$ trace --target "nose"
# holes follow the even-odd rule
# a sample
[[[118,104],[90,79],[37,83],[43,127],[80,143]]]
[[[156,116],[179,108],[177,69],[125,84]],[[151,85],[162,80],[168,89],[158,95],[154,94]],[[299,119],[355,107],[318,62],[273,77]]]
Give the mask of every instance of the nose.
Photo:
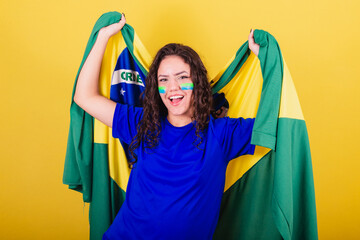
[[[168,86],[169,92],[174,91],[176,91],[180,89],[180,85],[177,80],[172,78],[172,79],[169,80]]]

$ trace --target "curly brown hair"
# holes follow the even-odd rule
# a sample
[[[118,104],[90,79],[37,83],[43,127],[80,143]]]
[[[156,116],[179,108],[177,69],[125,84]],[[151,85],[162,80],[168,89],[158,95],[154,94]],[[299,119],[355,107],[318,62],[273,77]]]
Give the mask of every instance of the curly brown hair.
[[[162,60],[167,56],[173,55],[181,57],[190,67],[190,73],[194,86],[192,100],[192,105],[194,109],[192,119],[196,129],[195,131],[196,137],[193,144],[197,147],[203,142],[203,132],[207,127],[209,122],[212,103],[212,95],[210,86],[207,75],[207,71],[198,54],[191,48],[181,44],[172,43],[166,45],[159,50],[155,57],[145,81],[146,85],[143,100],[143,116],[137,127],[137,135],[133,138],[129,148],[129,154],[133,159],[133,161],[129,160],[129,167],[132,168],[134,163],[137,161],[137,156],[134,151],[139,147],[141,142],[144,141],[145,148],[155,148],[158,143],[161,126],[160,125],[160,118],[168,115],[167,109],[161,99],[158,89],[158,80],[157,76],[159,66]]]

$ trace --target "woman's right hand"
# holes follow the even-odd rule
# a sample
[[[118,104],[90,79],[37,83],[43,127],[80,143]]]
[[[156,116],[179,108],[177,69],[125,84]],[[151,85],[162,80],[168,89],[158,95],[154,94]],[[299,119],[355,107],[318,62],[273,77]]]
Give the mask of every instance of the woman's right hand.
[[[120,21],[117,23],[112,24],[108,26],[104,27],[101,30],[100,28],[99,34],[100,34],[109,38],[117,33],[122,29],[126,22],[125,16],[126,15],[122,14]]]

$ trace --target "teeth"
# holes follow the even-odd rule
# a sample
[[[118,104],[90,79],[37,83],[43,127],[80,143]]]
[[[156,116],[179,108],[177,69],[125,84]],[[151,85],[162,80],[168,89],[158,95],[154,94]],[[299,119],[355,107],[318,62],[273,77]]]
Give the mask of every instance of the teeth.
[[[176,99],[183,98],[183,96],[174,96],[170,97],[171,100]]]

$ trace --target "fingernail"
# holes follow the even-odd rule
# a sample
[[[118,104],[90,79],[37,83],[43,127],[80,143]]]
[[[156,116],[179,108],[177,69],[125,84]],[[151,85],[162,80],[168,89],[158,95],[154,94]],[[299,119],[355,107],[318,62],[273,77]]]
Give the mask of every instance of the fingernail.
[[[250,34],[252,30],[253,29],[250,29]]]

